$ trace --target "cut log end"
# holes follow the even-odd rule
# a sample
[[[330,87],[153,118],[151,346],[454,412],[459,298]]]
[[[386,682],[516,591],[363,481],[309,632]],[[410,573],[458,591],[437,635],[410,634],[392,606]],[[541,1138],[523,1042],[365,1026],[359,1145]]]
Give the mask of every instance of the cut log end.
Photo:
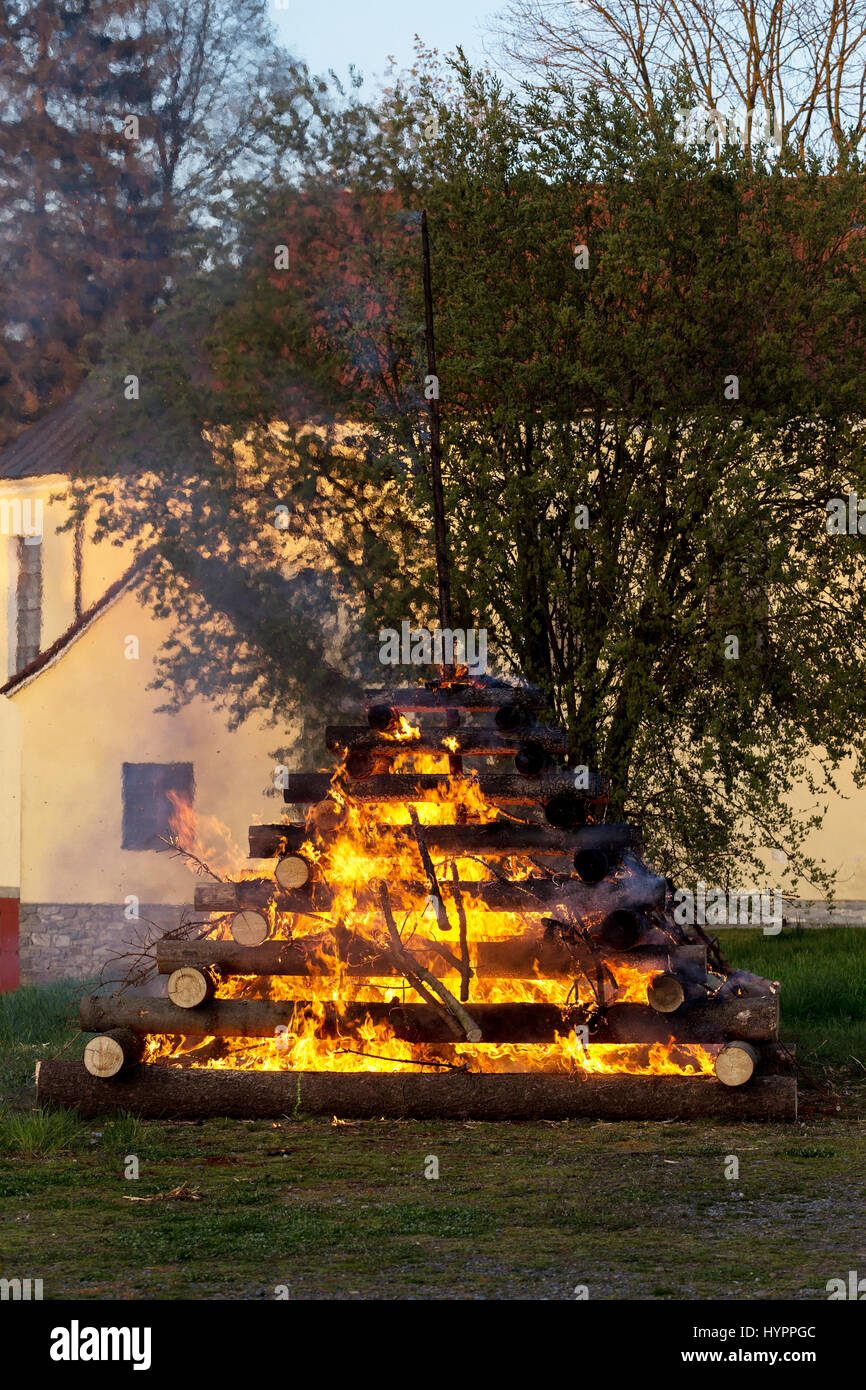
[[[309,881],[312,875],[312,867],[307,859],[297,853],[287,853],[280,858],[275,866],[274,875],[277,885],[285,891],[291,891],[305,886]]]
[[[269,937],[269,929],[267,921],[263,914],[251,909],[243,909],[232,916],[230,925],[233,938],[238,944],[252,947],[261,946]]]
[[[310,808],[306,820],[306,826],[309,832],[323,836],[331,835],[340,828],[344,820],[344,811],[334,800],[326,796]]]
[[[173,971],[169,977],[167,989],[169,999],[179,1007],[186,1009],[195,1008],[209,1001],[215,993],[214,980],[208,972],[195,968],[183,967]]]
[[[732,1087],[740,1086],[751,1080],[758,1065],[759,1055],[756,1049],[746,1041],[732,1041],[717,1056],[714,1066],[716,1076],[724,1085]]]
[[[663,973],[654,977],[648,986],[647,995],[647,1001],[656,1012],[671,1013],[677,1010],[685,1000],[685,990],[683,984],[675,974],[669,973]]]
[[[144,1052],[144,1043],[141,1037],[126,1029],[117,1029],[100,1035],[88,1041],[85,1048],[83,1060],[86,1071],[92,1076],[99,1078],[108,1078],[118,1075],[124,1068],[140,1061]]]

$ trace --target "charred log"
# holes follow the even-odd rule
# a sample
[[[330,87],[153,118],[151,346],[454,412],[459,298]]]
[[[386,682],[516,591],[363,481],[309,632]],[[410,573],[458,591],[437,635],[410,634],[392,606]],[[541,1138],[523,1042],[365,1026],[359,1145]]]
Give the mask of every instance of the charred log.
[[[594,773],[588,775],[586,791],[575,793],[573,775],[567,772],[553,772],[531,779],[512,774],[482,772],[473,780],[484,798],[494,803],[529,805],[547,803],[556,798],[567,800],[568,806],[577,808],[585,822],[588,806],[605,804],[609,799],[609,779]],[[346,793],[360,802],[414,801],[424,800],[429,792],[447,796],[454,783],[449,775],[433,773],[392,773],[387,775],[373,775],[357,780],[346,779]],[[318,802],[327,797],[333,781],[329,773],[288,773],[283,794],[285,803],[298,804]],[[572,818],[550,823],[565,826],[580,823],[576,813]]]
[[[497,820],[485,824],[463,825],[427,825],[424,830],[431,853],[451,855],[468,854],[493,858],[525,853],[543,857],[597,851],[604,854],[613,867],[623,849],[642,850],[640,827],[614,824],[588,825],[568,830],[559,831],[550,826],[526,824]],[[249,848],[251,858],[270,858],[280,853],[299,850],[312,833],[302,824],[249,826]],[[413,838],[410,826],[379,824],[376,829],[386,843],[390,840],[399,843]]]
[[[568,744],[565,730],[538,725],[519,730],[513,735],[495,730],[446,726],[422,729],[416,738],[389,738],[374,728],[332,725],[326,727],[325,740],[328,751],[339,752],[349,750],[375,751],[377,755],[391,757],[417,752],[446,754],[455,751],[446,745],[445,740],[456,741],[456,751],[465,756],[514,755],[524,743],[530,743],[548,753],[566,754]]]
[[[340,1005],[320,1001],[217,1000],[194,1010],[177,1009],[170,1001],[125,994],[82,999],[80,1017],[83,1031],[100,1032],[120,1027],[139,1033],[264,1037],[274,1036],[277,1028],[310,1027],[316,1037],[337,1038],[363,1027],[367,1021],[386,1026],[393,1035],[410,1042],[447,1042],[452,1036],[438,1011],[423,1003],[347,1003]],[[708,1001],[686,1004],[673,1015],[658,1014],[643,1004],[613,1004],[601,1013],[583,1004],[568,1008],[548,1004],[498,1003],[470,1003],[473,1021],[481,1028],[482,1042],[551,1042],[577,1027],[587,1025],[591,1043],[667,1042],[671,1037],[680,1042],[719,1042],[737,1038],[751,1041],[776,1040],[778,1027],[778,995],[768,991],[765,995],[738,996],[722,992]]]

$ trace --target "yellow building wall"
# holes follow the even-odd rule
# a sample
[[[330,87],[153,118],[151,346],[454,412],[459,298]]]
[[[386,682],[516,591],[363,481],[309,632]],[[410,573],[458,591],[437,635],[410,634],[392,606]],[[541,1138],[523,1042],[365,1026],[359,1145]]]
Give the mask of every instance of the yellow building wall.
[[[193,879],[183,864],[164,853],[121,851],[121,763],[191,761],[195,767],[199,849],[211,850],[215,868],[242,867],[249,822],[281,819],[282,799],[263,795],[273,776],[272,750],[284,740],[264,719],[246,724],[231,736],[217,708],[198,700],[176,715],[155,715],[160,692],[148,691],[156,654],[169,629],[140,607],[133,595],[125,595],[49,669],[11,697],[17,714],[0,729],[0,886],[15,886],[9,875],[15,862],[20,808],[22,900],[29,902],[122,902],[129,893],[153,903],[192,901]],[[0,498],[41,501],[43,511],[43,651],[74,622],[73,532],[57,532],[69,511],[56,497],[69,483],[59,475],[37,479],[0,480]],[[848,771],[837,777],[844,796],[833,798],[821,829],[810,836],[806,850],[838,873],[837,897],[866,900],[866,790],[856,789]],[[14,665],[17,541],[0,533],[0,685]],[[126,547],[90,543],[88,533],[84,547],[82,605],[85,611],[128,566],[133,556]],[[19,807],[12,729],[14,718],[20,718],[23,758]],[[132,633],[140,638],[140,657],[136,662],[124,659],[124,638]],[[819,894],[802,880],[796,889],[806,899]],[[810,806],[806,793],[793,799],[800,808]],[[778,866],[767,858],[769,873],[777,881]],[[234,847],[229,847],[219,824],[224,823]]]
[[[15,896],[20,886],[21,851],[21,752],[22,734],[20,713],[11,700],[0,695],[0,897]]]
[[[828,809],[820,829],[811,833],[804,844],[805,851],[816,859],[826,861],[827,866],[838,873],[834,894],[838,900],[866,900],[866,789],[857,789],[849,768],[842,768],[835,777],[841,794],[828,800]],[[815,801],[804,789],[802,795],[792,797],[792,804],[796,809],[811,813],[815,810]],[[824,894],[802,879],[797,886],[797,893],[804,898],[819,898]]]
[[[23,752],[21,899],[31,903],[123,903],[130,894],[147,903],[192,903],[195,877],[185,861],[165,852],[122,850],[122,762],[192,762],[194,766],[197,851],[207,855],[217,870],[246,868],[248,824],[281,819],[282,796],[265,794],[273,784],[274,760],[268,755],[281,741],[280,732],[261,720],[231,734],[218,710],[198,699],[177,714],[155,714],[161,692],[148,690],[156,654],[168,626],[154,621],[130,591],[117,600],[57,661],[12,696],[21,719]],[[130,635],[139,638],[139,659],[126,659],[124,653]]]
[[[18,502],[25,516],[24,506],[29,503],[31,520],[35,517],[37,503],[41,504],[43,593],[41,647],[45,651],[75,620],[74,535],[72,530],[59,530],[69,517],[69,506],[58,497],[67,489],[69,480],[61,474],[34,479],[0,479],[0,504]],[[4,615],[0,625],[0,685],[14,672],[16,652],[15,607],[17,580],[17,538],[4,531],[0,536],[0,615]],[[132,556],[126,547],[106,544],[95,546],[90,542],[89,529],[85,527],[82,573],[82,607],[85,611],[130,564]],[[11,517],[12,511],[0,508],[0,526],[4,516]]]

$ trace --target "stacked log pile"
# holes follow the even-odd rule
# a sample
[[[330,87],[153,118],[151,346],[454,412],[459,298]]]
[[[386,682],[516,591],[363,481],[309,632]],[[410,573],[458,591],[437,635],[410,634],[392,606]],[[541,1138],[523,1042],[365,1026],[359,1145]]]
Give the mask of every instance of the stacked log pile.
[[[285,823],[249,827],[250,858],[276,862],[258,877],[197,885],[194,907],[204,914],[228,914],[229,931],[191,941],[168,936],[156,946],[156,967],[167,983],[165,999],[124,993],[82,1000],[80,1027],[93,1035],[82,1063],[46,1062],[39,1068],[38,1097],[95,1113],[118,1106],[143,1114],[277,1115],[293,1109],[347,1116],[383,1115],[554,1118],[583,1115],[665,1118],[717,1115],[779,1120],[796,1116],[796,1083],[778,1039],[778,985],[726,967],[711,942],[675,923],[671,910],[671,885],[644,862],[639,828],[604,822],[609,789],[603,776],[567,767],[565,731],[539,723],[540,694],[531,688],[468,678],[367,693],[367,724],[327,728],[326,747],[340,759],[337,773],[289,774],[283,794],[297,816]],[[142,1061],[148,1038],[189,1039],[197,1057],[204,1039],[216,1058],[225,1040],[303,1037],[354,1045],[362,1058],[373,1029],[375,1036],[399,1040],[413,1052],[383,1069],[345,1071],[188,1067],[176,1053],[166,1062]],[[345,886],[329,877],[329,855],[345,829],[351,807],[362,807],[384,859],[412,868],[358,885],[352,898],[359,925],[346,913]],[[659,1065],[650,1075],[581,1062],[605,1051],[598,1045],[651,1050]],[[561,981],[556,1002],[496,996],[496,983]],[[378,999],[343,998],[348,986],[387,980],[402,992]],[[406,771],[397,761],[422,754],[447,759],[447,772]],[[711,1053],[713,1074],[693,1073],[676,1061],[692,1047]],[[422,823],[417,809],[432,799],[453,811],[449,823]],[[644,979],[646,1002],[623,999],[620,978]],[[514,760],[503,772],[467,768],[473,758]],[[519,1049],[504,1073],[483,1060],[502,1049]],[[298,982],[291,998],[265,997],[278,981]],[[572,1062],[552,1075],[549,1058],[562,1048]],[[519,929],[499,933],[496,921],[519,922]]]

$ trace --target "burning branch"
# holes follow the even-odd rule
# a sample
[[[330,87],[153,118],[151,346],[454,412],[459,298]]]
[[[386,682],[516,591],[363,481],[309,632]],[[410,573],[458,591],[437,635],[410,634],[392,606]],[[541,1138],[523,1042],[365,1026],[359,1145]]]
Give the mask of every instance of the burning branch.
[[[462,1005],[433,974],[406,952],[397,930],[392,911],[386,883],[382,881],[380,885],[380,894],[383,913],[388,929],[394,961],[409,982],[417,989],[421,982],[429,986],[428,990],[417,990],[430,1003],[429,990],[436,994],[444,1007],[436,1006],[449,1023],[449,1027],[456,1022],[458,1035],[462,1034],[469,1042],[480,1042],[482,1037],[482,1030]]]
[[[422,862],[430,887],[431,897],[434,907],[437,925],[441,930],[450,931],[450,924],[442,895],[439,886],[435,870],[424,835],[417,812],[414,806],[408,805],[408,811]]]
[[[222,876],[218,874],[203,860],[193,852],[183,847],[175,834],[167,837],[161,836],[157,837],[175,852],[173,857],[183,857],[195,866],[195,872],[200,875],[206,874],[220,882],[226,881]]]
[[[470,966],[467,932],[467,919],[462,896],[459,889],[459,877],[456,863],[452,863],[453,890],[458,916],[461,957],[461,1002],[467,1002],[469,995],[469,982],[473,972]]]

